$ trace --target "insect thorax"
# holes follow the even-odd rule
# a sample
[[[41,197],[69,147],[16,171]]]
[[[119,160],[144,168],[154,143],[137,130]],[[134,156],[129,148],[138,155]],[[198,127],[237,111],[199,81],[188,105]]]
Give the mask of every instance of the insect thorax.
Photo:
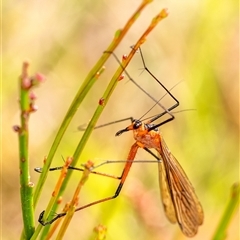
[[[154,126],[153,124],[143,124],[143,125],[138,128],[139,129],[133,130],[133,132],[135,140],[143,144],[145,146],[143,147],[152,148],[159,148],[160,144],[159,134],[159,130],[158,129],[154,129],[149,131],[150,128]]]

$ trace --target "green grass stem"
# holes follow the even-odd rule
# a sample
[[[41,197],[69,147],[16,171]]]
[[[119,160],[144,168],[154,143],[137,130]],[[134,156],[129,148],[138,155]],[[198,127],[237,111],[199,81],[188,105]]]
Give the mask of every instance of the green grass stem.
[[[234,183],[231,190],[231,196],[229,200],[228,204],[221,219],[219,224],[213,237],[212,240],[222,240],[227,238],[227,229],[233,217],[235,212],[237,211],[239,204],[239,196],[240,188],[239,183]]]
[[[33,184],[30,180],[29,167],[29,151],[28,147],[29,143],[29,130],[28,128],[31,109],[31,102],[29,94],[29,91],[31,87],[31,81],[28,75],[28,70],[29,64],[24,61],[22,69],[22,74],[20,78],[20,104],[21,114],[20,118],[21,120],[21,125],[18,130],[19,142],[19,158],[20,180],[20,190],[22,211],[24,230],[22,236],[29,240],[35,230],[33,202]]]

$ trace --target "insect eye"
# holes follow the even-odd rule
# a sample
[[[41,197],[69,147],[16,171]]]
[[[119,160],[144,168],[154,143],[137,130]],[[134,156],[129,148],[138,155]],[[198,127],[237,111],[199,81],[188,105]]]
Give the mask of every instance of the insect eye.
[[[142,124],[143,123],[139,120],[135,120],[134,125],[133,123],[133,128],[136,129],[138,129]]]
[[[154,124],[144,124],[146,130],[151,131],[153,131],[158,132],[158,128],[157,127],[156,129]]]

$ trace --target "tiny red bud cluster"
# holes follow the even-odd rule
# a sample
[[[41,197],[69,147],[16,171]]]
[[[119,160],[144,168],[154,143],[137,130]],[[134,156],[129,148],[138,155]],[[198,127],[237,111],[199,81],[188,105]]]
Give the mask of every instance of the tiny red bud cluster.
[[[46,78],[43,74],[39,73],[36,73],[35,75],[35,79],[41,83],[45,81],[46,79]]]
[[[31,100],[35,100],[36,98],[36,96],[34,92],[32,90],[29,95],[29,97]]]
[[[119,76],[118,81],[122,81],[120,80],[124,79],[125,75],[123,74]]]
[[[63,199],[61,195],[57,200],[57,204],[61,204]]]
[[[127,54],[124,54],[122,57],[122,61],[125,61],[127,58],[128,57]]]
[[[27,77],[26,77],[22,79],[22,88],[28,90],[26,89],[30,89],[32,86],[31,79]]]
[[[14,131],[18,133],[19,133],[21,129],[20,126],[16,125],[14,125],[13,128]]]
[[[104,106],[105,104],[105,100],[106,99],[102,98],[100,99],[99,100],[99,105]]]
[[[33,103],[31,103],[30,106],[29,112],[36,112],[38,110],[38,106]]]

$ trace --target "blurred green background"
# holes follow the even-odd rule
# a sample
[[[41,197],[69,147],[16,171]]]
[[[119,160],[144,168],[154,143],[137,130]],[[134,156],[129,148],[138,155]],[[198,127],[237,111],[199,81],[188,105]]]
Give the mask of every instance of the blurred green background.
[[[157,26],[147,39],[142,48],[147,66],[169,89],[181,81],[171,92],[180,100],[180,107],[176,110],[195,109],[176,114],[176,120],[160,128],[169,148],[184,168],[192,183],[203,206],[205,215],[204,223],[195,239],[211,239],[228,201],[232,184],[239,180],[239,94],[238,90],[239,62],[238,1],[163,1],[153,1],[143,12],[115,52],[120,57],[127,52],[145,30],[154,16],[163,8],[169,8],[169,16]],[[19,239],[22,227],[22,223],[19,190],[18,143],[17,135],[12,130],[12,126],[19,123],[18,88],[18,78],[23,60],[27,59],[31,62],[30,69],[31,73],[42,72],[48,80],[35,90],[39,110],[31,116],[30,129],[30,139],[31,181],[36,183],[39,176],[32,168],[42,165],[43,158],[47,155],[57,130],[70,104],[86,75],[110,43],[116,30],[124,26],[128,19],[136,9],[141,1],[83,1],[43,1],[5,1],[3,5],[3,62],[2,85],[2,162],[1,175],[3,180],[2,189],[2,223],[4,239]],[[75,214],[64,239],[90,239],[94,227],[100,223],[108,227],[107,239],[121,240],[136,239],[140,240],[151,239],[185,239],[177,225],[171,225],[164,216],[159,194],[157,164],[134,164],[121,194],[117,199],[84,210]],[[62,156],[67,157],[72,155],[82,135],[77,129],[78,125],[88,123],[106,87],[118,65],[113,57],[106,63],[106,70],[83,102],[68,130],[53,161],[54,166],[63,165]],[[133,140],[131,132],[115,138],[115,133],[129,124],[125,122],[95,130],[88,143],[81,158],[82,164],[91,158],[96,164],[106,160],[125,160]],[[99,120],[100,124],[131,116],[139,118],[154,104],[125,77],[118,85],[110,101]],[[114,194],[118,181],[92,175],[80,195],[79,206]],[[141,73],[142,64],[138,53],[127,70],[139,84],[156,98],[160,98],[164,93],[161,89],[146,72]],[[40,212],[45,209],[58,176],[58,172],[51,172],[36,210],[36,222]],[[239,215],[235,215],[228,231],[227,239],[238,239],[239,225]],[[69,202],[81,173],[74,173],[72,180],[63,198],[65,202]],[[122,170],[123,164],[110,164],[97,170],[119,176]],[[153,159],[146,153],[140,149],[136,159]],[[162,100],[165,106],[173,104],[168,96]]]

